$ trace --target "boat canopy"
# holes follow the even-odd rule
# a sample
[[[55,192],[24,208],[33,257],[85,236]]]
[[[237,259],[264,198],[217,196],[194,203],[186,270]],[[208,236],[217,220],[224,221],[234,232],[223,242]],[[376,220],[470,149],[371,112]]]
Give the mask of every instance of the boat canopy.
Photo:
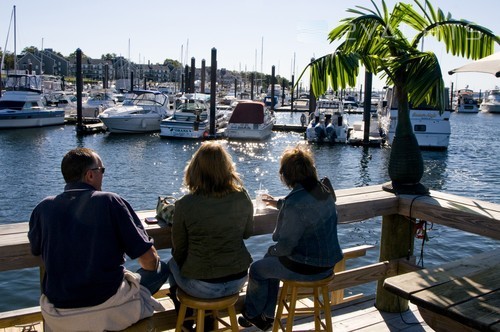
[[[253,101],[245,102],[243,101],[238,103],[233,111],[228,123],[247,123],[260,124],[264,123],[264,104],[260,102]]]

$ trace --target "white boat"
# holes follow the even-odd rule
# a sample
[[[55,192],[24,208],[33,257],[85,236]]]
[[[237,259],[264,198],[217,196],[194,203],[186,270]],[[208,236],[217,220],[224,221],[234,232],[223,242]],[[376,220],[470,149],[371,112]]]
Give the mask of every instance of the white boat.
[[[57,91],[45,92],[44,95],[45,99],[48,106],[56,107],[64,110],[66,117],[71,117],[72,114],[76,114],[77,108],[77,98],[74,93],[61,90],[55,90]]]
[[[235,139],[263,140],[271,136],[273,127],[276,121],[274,114],[261,102],[255,101],[240,101],[233,110],[225,131],[226,138]]]
[[[194,94],[186,94],[177,100],[178,105],[172,116],[168,117],[160,122],[160,137],[200,139],[208,137],[210,133],[209,104],[208,105],[209,95],[196,93]],[[215,127],[216,132],[227,124],[227,120],[222,113],[216,112]]]
[[[483,99],[483,101],[480,106],[481,110],[481,111],[485,112],[494,113],[500,113],[500,89],[496,89],[489,91],[488,95]]]
[[[47,106],[42,92],[42,83],[40,77],[35,75],[19,74],[9,75],[6,84],[6,90],[0,99],[0,128],[18,128],[39,127],[64,124],[64,110]]]
[[[348,141],[350,128],[341,104],[339,100],[333,100],[319,99],[317,102],[317,106],[313,116],[306,129],[306,138],[308,142],[315,142],[320,143],[324,142],[333,143],[347,143]]]
[[[109,132],[114,133],[142,133],[160,131],[160,124],[162,120],[173,113],[169,107],[169,97],[159,91],[141,90],[139,91],[134,91],[135,95],[133,99],[126,99],[121,106],[117,106],[106,109],[99,115],[99,119],[103,122]]]
[[[112,90],[91,90],[89,97],[82,105],[82,117],[87,118],[98,118],[99,114],[103,112],[106,109],[112,107],[116,105],[116,99],[114,98]],[[76,111],[70,115],[76,116]]]
[[[368,146],[379,146],[384,144],[385,138],[381,132],[378,121],[376,117],[372,117],[370,123],[369,133],[368,140]],[[351,130],[349,134],[348,141],[349,144],[358,146],[359,145],[364,145],[364,131],[365,123],[362,119],[361,121],[355,121],[352,125]]]
[[[447,150],[451,133],[450,116],[450,110],[445,110],[442,114],[439,110],[430,108],[421,109],[410,108],[410,119],[415,136],[421,149],[426,149]],[[380,127],[387,138],[389,144],[392,144],[395,134],[397,124],[398,112],[397,108],[392,107],[392,101],[392,87],[387,90],[387,105],[379,109],[379,123]]]
[[[454,110],[458,113],[478,113],[479,109],[477,101],[473,97],[473,91],[467,88],[463,89],[459,89],[457,92],[457,96],[456,101],[454,106]]]

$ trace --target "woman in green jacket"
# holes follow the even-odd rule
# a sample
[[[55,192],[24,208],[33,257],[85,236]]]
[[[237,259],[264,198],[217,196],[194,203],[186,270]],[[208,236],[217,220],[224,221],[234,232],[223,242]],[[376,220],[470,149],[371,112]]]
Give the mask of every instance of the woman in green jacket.
[[[173,256],[169,263],[171,274],[169,279],[171,288],[179,287],[192,296],[203,298],[216,298],[238,293],[247,281],[247,272],[252,259],[243,241],[253,234],[253,207],[252,202],[235,168],[232,158],[219,142],[204,142],[193,156],[185,169],[184,182],[189,192],[176,202],[172,228]]]

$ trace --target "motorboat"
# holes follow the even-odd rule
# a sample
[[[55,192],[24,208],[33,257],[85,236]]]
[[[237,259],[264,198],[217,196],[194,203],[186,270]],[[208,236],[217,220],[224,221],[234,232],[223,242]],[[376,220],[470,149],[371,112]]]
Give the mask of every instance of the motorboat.
[[[53,91],[45,92],[44,95],[47,105],[63,109],[65,113],[65,117],[71,117],[72,114],[76,114],[77,108],[77,98],[75,94],[71,92],[69,92],[62,90]]]
[[[200,139],[210,136],[209,95],[195,93],[193,94],[186,94],[176,100],[177,107],[172,115],[161,121],[160,126],[160,137]],[[215,112],[215,117],[214,121],[215,125],[214,131],[216,132],[227,124],[227,119],[223,113]]]
[[[317,106],[315,112],[310,116],[314,117],[310,121],[306,129],[306,138],[308,142],[312,142],[321,143],[325,142],[332,143],[347,143],[348,141],[350,129],[347,118],[343,110],[341,102],[336,99],[332,100],[326,99],[319,99],[317,102]]]
[[[454,110],[458,113],[478,113],[479,109],[477,101],[473,97],[473,91],[467,88],[463,89],[459,89],[457,92],[457,96],[456,101],[454,104]]]
[[[263,140],[271,136],[273,127],[276,121],[276,119],[274,115],[262,102],[245,100],[238,103],[232,112],[225,130],[226,137],[233,139]]]
[[[8,76],[6,84],[6,90],[0,99],[0,128],[18,128],[39,127],[64,124],[64,109],[52,108],[46,105],[44,96],[42,92],[42,81],[41,76],[24,74],[13,74]]]
[[[360,121],[356,121],[351,125],[348,141],[349,144],[357,146],[366,145],[364,141],[364,137],[365,121],[361,120]],[[370,123],[367,145],[372,146],[382,146],[385,142],[385,136],[382,134],[376,117],[372,117]]]
[[[480,105],[481,111],[485,112],[494,113],[500,113],[500,89],[496,89],[489,91],[488,95],[485,97]]]
[[[116,99],[114,98],[112,90],[99,89],[97,90],[91,90],[88,98],[82,105],[82,117],[87,118],[98,118],[99,114],[105,110],[116,105]],[[76,111],[70,115],[76,116]]]
[[[101,113],[98,117],[104,124],[110,133],[142,133],[160,131],[160,124],[163,119],[173,114],[169,107],[169,100],[168,96],[158,91],[146,90],[133,91],[135,96],[131,99],[126,99],[122,105],[108,108]]]
[[[413,131],[421,149],[425,149],[446,150],[448,147],[451,133],[450,116],[450,110],[441,111],[431,107],[422,106],[415,108],[410,106],[409,115]],[[398,109],[394,106],[393,93],[392,88],[388,88],[386,97],[387,103],[384,102],[379,110],[379,125],[389,144],[392,144],[395,135],[398,117]]]
[[[293,101],[293,111],[301,112],[305,112],[309,111],[309,104],[310,102],[308,98],[299,98]]]

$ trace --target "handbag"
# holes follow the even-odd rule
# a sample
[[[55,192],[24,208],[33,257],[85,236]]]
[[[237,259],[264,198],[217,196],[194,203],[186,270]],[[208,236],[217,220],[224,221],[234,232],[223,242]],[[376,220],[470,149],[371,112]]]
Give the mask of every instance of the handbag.
[[[332,184],[330,180],[327,176],[324,176],[320,181],[320,182],[327,191],[331,194],[334,201],[335,203],[336,201],[336,196],[335,191]]]
[[[173,217],[175,208],[175,204],[176,198],[172,196],[158,196],[158,199],[156,209],[156,217],[166,222],[166,223],[171,225],[173,222]]]

